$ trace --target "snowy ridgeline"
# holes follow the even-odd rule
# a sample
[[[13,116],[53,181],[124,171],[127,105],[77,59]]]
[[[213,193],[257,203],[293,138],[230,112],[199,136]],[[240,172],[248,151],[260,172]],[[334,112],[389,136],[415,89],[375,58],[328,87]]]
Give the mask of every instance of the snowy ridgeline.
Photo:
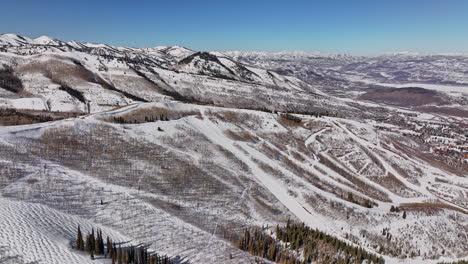
[[[1,236],[18,242],[3,246],[4,252],[13,258],[48,263],[63,263],[64,259],[77,258],[68,263],[87,263],[89,257],[80,262],[81,255],[70,248],[78,224],[85,228],[96,226],[117,239],[150,245],[151,250],[197,263],[238,263],[253,261],[254,257],[225,238],[226,233],[242,234],[245,227],[268,225],[274,233],[276,224],[284,224],[288,218],[304,223],[385,258],[387,263],[434,263],[463,257],[467,251],[466,238],[468,222],[466,193],[468,181],[452,169],[440,165],[436,157],[426,154],[426,146],[410,133],[400,132],[387,124],[372,122],[360,122],[342,118],[276,114],[263,112],[167,102],[138,104],[80,118],[16,127],[0,128],[0,165],[2,205]],[[39,245],[23,242],[33,236],[40,237],[52,244],[48,249],[38,249]],[[20,231],[27,227],[32,233]],[[33,208],[15,210],[15,207]]]
[[[287,76],[262,68],[242,64],[221,53],[195,52],[182,47],[161,47],[138,49],[96,44],[72,42],[67,43],[46,37],[31,39],[17,35],[3,34],[0,38],[0,88],[0,107],[8,108],[91,113],[106,110],[136,102],[175,100],[179,101],[226,105],[246,108],[269,109],[309,112],[317,110],[335,112],[334,106],[343,105],[343,112],[347,109],[345,104],[329,97],[313,86],[291,76]]]
[[[369,105],[375,108],[382,104],[410,107],[426,106],[422,111],[467,117],[468,107],[468,77],[465,69],[468,65],[468,56],[461,54],[389,54],[382,56],[372,57],[296,52],[264,53],[252,52],[196,52],[180,46],[145,48],[118,47],[105,44],[82,43],[74,41],[66,42],[47,37],[33,39],[11,34],[2,34],[0,38],[0,88],[0,107],[91,113],[106,110],[136,102],[173,100],[256,109],[278,110],[292,112],[325,112],[357,117],[379,116],[363,100],[377,102]],[[381,94],[388,89],[394,89],[398,92],[402,87],[406,94]],[[415,91],[421,92],[416,97],[425,96],[425,100],[401,98],[414,96]]]

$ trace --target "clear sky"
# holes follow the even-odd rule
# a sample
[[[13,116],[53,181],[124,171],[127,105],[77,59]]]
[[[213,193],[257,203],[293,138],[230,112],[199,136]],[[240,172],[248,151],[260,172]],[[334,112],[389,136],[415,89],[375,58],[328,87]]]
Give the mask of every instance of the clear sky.
[[[13,33],[34,37],[46,35],[64,40],[74,40],[86,42],[97,42],[123,46],[146,47],[161,45],[181,45],[196,50],[245,50],[268,51],[297,50],[372,55],[386,52],[405,51],[428,52],[468,52],[468,0],[311,0],[307,1],[289,0],[280,1],[244,0],[115,0],[111,1],[99,0],[56,0],[2,0],[0,4],[0,33]]]

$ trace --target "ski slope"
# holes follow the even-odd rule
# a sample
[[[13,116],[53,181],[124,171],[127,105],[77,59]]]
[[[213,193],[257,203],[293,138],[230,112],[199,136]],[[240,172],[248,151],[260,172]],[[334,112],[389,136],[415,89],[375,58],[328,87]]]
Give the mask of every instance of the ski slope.
[[[52,264],[75,263],[110,263],[110,261],[91,260],[87,254],[74,250],[71,246],[71,242],[76,239],[77,226],[80,226],[84,235],[91,231],[91,228],[101,228],[104,236],[114,237],[114,241],[128,241],[129,239],[110,229],[81,218],[65,214],[46,206],[40,204],[15,201],[2,197],[0,200],[0,263],[16,263],[21,264],[25,263]]]

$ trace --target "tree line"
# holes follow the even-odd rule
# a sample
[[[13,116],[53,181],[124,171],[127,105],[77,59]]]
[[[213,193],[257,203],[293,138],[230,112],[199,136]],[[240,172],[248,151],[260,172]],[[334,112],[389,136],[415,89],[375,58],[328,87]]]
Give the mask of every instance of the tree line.
[[[254,228],[250,230],[245,230],[244,234],[238,241],[237,245],[240,249],[248,252],[253,255],[261,257],[278,263],[287,264],[300,264],[301,262],[289,249],[279,243],[274,239],[270,236],[266,234],[261,230],[257,228]]]
[[[253,228],[245,230],[243,235],[237,241],[237,247],[252,254],[278,263],[287,264],[324,263],[346,264],[357,263],[368,263],[381,264],[385,263],[383,258],[367,251],[360,247],[356,247],[338,239],[338,238],[325,233],[318,230],[307,227],[304,223],[294,223],[288,220],[286,226],[280,227],[278,224],[274,233],[268,234],[265,228]]]
[[[158,116],[145,116],[144,118],[144,122],[136,119],[127,119],[123,117],[119,116],[112,119],[114,123],[125,124],[137,124],[150,122],[163,121],[169,121],[169,118],[166,116],[162,114]]]

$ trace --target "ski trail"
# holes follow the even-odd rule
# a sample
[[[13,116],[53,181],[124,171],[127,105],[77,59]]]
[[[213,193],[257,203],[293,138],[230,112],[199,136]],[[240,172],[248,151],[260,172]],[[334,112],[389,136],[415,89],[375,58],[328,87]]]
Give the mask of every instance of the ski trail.
[[[366,161],[366,162],[362,167],[362,168],[357,172],[360,176],[364,170],[368,168],[367,167],[372,163],[370,161]]]
[[[384,167],[386,171],[391,173],[399,180],[408,188],[411,189],[416,190],[423,195],[427,197],[433,197],[433,195],[428,191],[420,186],[418,186],[409,182],[403,177],[390,165],[382,158],[377,154],[375,156],[381,163]],[[371,152],[370,148],[376,148],[384,152],[387,152],[387,150],[383,148],[373,144],[361,138],[348,129],[342,126],[335,121],[331,122],[338,128],[342,130],[346,133],[363,147],[368,149]],[[401,196],[400,199],[405,200]]]
[[[250,168],[253,176],[269,190],[275,197],[299,219],[303,222],[312,227],[319,227],[326,230],[324,231],[335,233],[332,229],[322,224],[321,217],[310,214],[300,203],[289,194],[283,183],[282,183],[266,173],[261,169],[246,155],[234,145],[234,141],[226,137],[222,131],[207,118],[200,120],[194,118],[192,124],[195,126],[210,139],[215,143],[222,146],[233,154]]]
[[[318,131],[312,134],[306,139],[304,143],[306,146],[307,147],[314,141],[316,140],[316,137],[327,130],[327,128],[323,128]]]
[[[361,177],[359,178],[367,184],[384,193],[388,196],[389,199],[393,201],[397,200],[406,199],[397,195],[385,188],[373,181],[372,181],[365,177]],[[347,172],[352,174],[354,173],[350,171],[345,167],[340,164],[335,162],[334,165]],[[328,168],[327,166],[320,164],[323,168],[323,169],[327,169],[331,171],[335,174],[338,175],[344,179],[346,179],[345,177],[334,171]],[[376,200],[366,195],[368,197],[372,199],[380,205],[383,204],[387,204],[387,203]],[[330,160],[333,160],[333,157],[332,157],[327,154],[323,154],[324,156]],[[414,199],[407,199],[406,202],[414,201]]]

